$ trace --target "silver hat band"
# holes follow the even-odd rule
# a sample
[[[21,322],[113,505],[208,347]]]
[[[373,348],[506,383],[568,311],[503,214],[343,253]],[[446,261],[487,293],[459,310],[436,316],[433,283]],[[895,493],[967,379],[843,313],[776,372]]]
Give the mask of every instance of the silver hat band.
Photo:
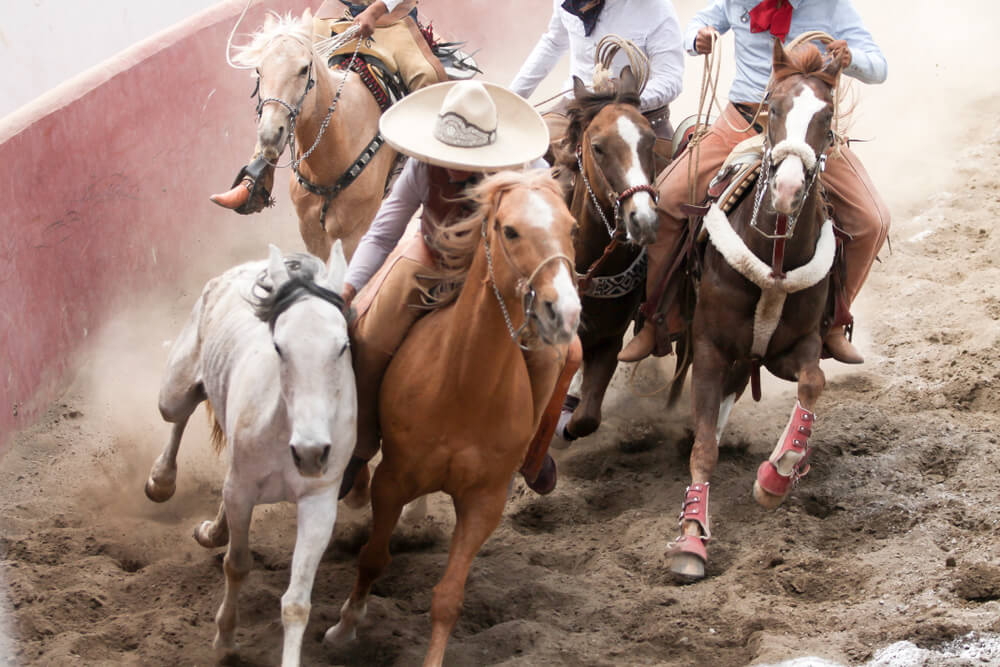
[[[496,139],[496,130],[486,131],[468,122],[461,116],[453,112],[447,112],[438,116],[433,134],[436,139],[450,146],[469,148],[481,147],[494,143]]]

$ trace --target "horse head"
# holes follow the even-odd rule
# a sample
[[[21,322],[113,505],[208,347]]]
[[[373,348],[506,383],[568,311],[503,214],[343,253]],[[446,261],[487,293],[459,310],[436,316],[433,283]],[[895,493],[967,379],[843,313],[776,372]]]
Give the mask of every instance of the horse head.
[[[574,253],[572,240],[576,222],[567,208],[558,185],[549,175],[547,169],[532,172],[502,172],[483,181],[474,194],[483,210],[482,233],[494,283],[504,298],[519,297],[524,305],[525,326],[531,327],[544,343],[554,345],[570,343],[580,322],[581,304],[574,279],[573,262]]]
[[[329,266],[325,268],[319,258],[306,254],[282,255],[279,249],[271,244],[267,270],[257,281],[254,303],[258,318],[269,324],[274,348],[274,358],[279,368],[280,388],[290,427],[290,453],[300,473],[308,477],[319,477],[326,473],[333,444],[353,422],[355,415],[346,413],[342,407],[355,404],[346,394],[354,391],[354,379],[349,351],[348,332],[344,303],[339,294],[347,266],[339,239],[331,251]]]
[[[238,49],[234,61],[243,66],[255,68],[257,77],[258,147],[263,157],[272,162],[276,161],[294,135],[296,121],[315,86],[321,64],[314,51],[311,14],[307,9],[300,18],[269,14],[264,26],[252,36],[251,41]]]
[[[644,244],[655,240],[658,222],[654,189],[651,184],[654,173],[654,152],[655,134],[648,121],[639,110],[639,97],[636,80],[630,67],[626,65],[611,92],[590,92],[578,77],[574,77],[574,100],[569,109],[570,125],[567,131],[567,142],[575,146],[585,182],[602,205],[611,208],[615,219],[610,224],[630,242]],[[620,223],[625,223],[623,232],[619,231]]]
[[[806,44],[787,53],[780,41],[775,38],[773,52],[774,81],[770,92],[767,135],[767,153],[765,159],[768,169],[765,176],[770,184],[772,206],[778,213],[793,216],[800,210],[813,182],[823,165],[823,155],[833,142],[832,122],[834,113],[834,91],[841,66],[837,60],[826,61],[815,45]]]

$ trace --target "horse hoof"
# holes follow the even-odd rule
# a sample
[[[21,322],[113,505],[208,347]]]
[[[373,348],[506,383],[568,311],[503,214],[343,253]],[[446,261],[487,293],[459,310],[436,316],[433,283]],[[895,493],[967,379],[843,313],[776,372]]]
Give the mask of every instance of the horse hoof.
[[[150,476],[145,485],[145,492],[148,498],[154,502],[161,503],[170,499],[174,494],[177,486],[174,482],[159,484]]]
[[[753,497],[757,503],[766,509],[774,509],[781,505],[785,498],[785,496],[778,496],[767,492],[760,486],[759,482],[755,481],[753,491]]]
[[[534,481],[525,480],[528,487],[540,495],[546,495],[550,493],[555,489],[557,481],[557,471],[555,462],[550,455],[546,455],[540,471]]]
[[[197,526],[193,532],[193,537],[202,547],[210,549],[224,546],[228,543],[228,539],[223,540],[218,537],[213,537],[212,525],[213,521],[204,521]]]
[[[326,632],[323,638],[323,643],[329,645],[337,645],[351,641],[356,640],[356,631],[353,627],[349,629],[345,627],[343,622],[339,622],[338,624],[329,628]]]
[[[700,580],[705,577],[705,562],[695,554],[681,552],[677,552],[672,555],[670,570],[680,582],[688,583]]]

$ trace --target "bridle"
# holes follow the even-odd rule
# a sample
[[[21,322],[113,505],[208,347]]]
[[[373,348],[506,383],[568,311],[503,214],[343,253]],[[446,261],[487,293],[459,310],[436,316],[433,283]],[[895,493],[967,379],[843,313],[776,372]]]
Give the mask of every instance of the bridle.
[[[771,126],[770,122],[764,138],[764,152],[755,191],[753,211],[748,226],[766,239],[774,241],[772,252],[772,277],[784,277],[783,267],[785,242],[793,237],[798,218],[820,173],[825,170],[827,148],[832,144],[835,136],[831,128],[827,130],[825,144],[817,154],[812,146],[804,141],[785,139],[771,147]],[[805,181],[803,194],[797,210],[794,214],[777,213],[773,233],[764,232],[758,225],[758,214],[765,193],[768,188],[772,165],[778,165],[789,156],[796,156],[801,160],[805,170]]]
[[[531,273],[527,276],[518,268],[503,240],[502,235],[498,235],[498,242],[508,263],[517,277],[517,293],[521,296],[524,320],[521,326],[515,329],[511,316],[496,282],[494,274],[494,266],[488,231],[490,227],[499,230],[497,215],[502,194],[499,192],[488,216],[484,217],[481,227],[481,233],[486,256],[490,285],[499,304],[511,339],[523,350],[539,349],[543,346],[530,347],[524,343],[524,338],[531,322],[539,320],[535,309],[536,293],[533,282],[543,268],[554,261],[564,261],[572,276],[575,269],[573,262],[568,256],[562,253],[555,253],[540,261]]]
[[[615,239],[618,236],[624,237],[625,233],[624,227],[619,226],[622,205],[629,199],[640,192],[645,192],[651,196],[655,205],[658,201],[658,192],[650,184],[643,184],[629,187],[619,193],[614,190],[594,154],[585,130],[581,142],[577,147],[575,154],[582,180],[589,194],[590,200],[594,208],[598,213],[611,239]],[[600,178],[599,188],[604,191],[613,208],[612,215],[614,226],[609,220],[595,192],[583,163],[583,156],[584,144],[588,149],[588,157]]]
[[[275,167],[282,166],[290,166],[299,178],[302,179],[299,169],[300,164],[312,154],[319,144],[337,107],[345,83],[348,77],[344,76],[339,84],[314,141],[308,150],[296,157],[295,152],[295,130],[297,118],[301,113],[302,107],[307,96],[316,83],[313,73],[314,69],[315,57],[312,47],[308,47],[310,58],[307,83],[295,106],[280,98],[276,97],[258,98],[256,110],[258,122],[261,118],[264,105],[268,103],[274,103],[283,106],[289,112],[289,128],[285,145],[281,147],[281,153],[287,145],[291,159],[288,165],[270,165]],[[250,97],[259,96],[260,86],[260,73],[258,68],[257,86]],[[361,43],[360,37],[356,44],[351,60],[355,58]]]
[[[576,157],[581,179],[588,193],[590,202],[599,215],[602,222],[609,235],[609,242],[605,247],[600,257],[592,263],[585,274],[577,274],[578,291],[585,295],[590,293],[596,273],[618,247],[619,243],[627,238],[627,232],[624,226],[620,225],[621,217],[621,205],[639,192],[646,192],[652,198],[654,206],[658,203],[658,191],[649,184],[632,186],[619,193],[615,192],[594,154],[586,129],[576,150]],[[589,179],[583,160],[584,144],[588,149],[588,158],[599,176],[609,201],[613,202],[613,216],[614,226],[610,223]],[[644,257],[638,257],[635,262],[645,262]]]

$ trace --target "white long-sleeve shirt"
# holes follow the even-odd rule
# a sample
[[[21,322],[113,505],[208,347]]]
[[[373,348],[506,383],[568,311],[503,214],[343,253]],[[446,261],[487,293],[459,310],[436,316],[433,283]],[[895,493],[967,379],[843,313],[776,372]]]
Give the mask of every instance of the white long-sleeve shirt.
[[[591,35],[586,37],[582,20],[562,9],[562,0],[553,0],[552,18],[547,29],[535,46],[510,86],[513,91],[526,98],[532,94],[540,83],[552,70],[565,52],[569,50],[569,77],[563,89],[572,90],[572,76],[579,76],[589,87],[593,79],[596,45],[607,34],[616,34],[633,42],[648,55],[650,63],[650,78],[641,96],[641,108],[645,111],[663,106],[673,101],[681,91],[684,65],[682,35],[676,13],[670,0],[607,0]],[[628,62],[627,56],[620,51],[613,62],[613,76],[617,75]]]
[[[721,34],[733,29],[735,40],[735,74],[728,98],[733,102],[758,103],[763,99],[771,71],[773,36],[769,31],[751,33],[749,12],[760,0],[715,0],[693,17],[686,30],[684,44],[691,55],[698,55],[694,50],[694,42],[699,29],[706,26],[712,26]],[[842,73],[867,83],[883,83],[887,76],[887,64],[884,56],[871,35],[864,26],[858,13],[849,0],[790,0],[793,10],[790,28],[785,44],[804,32],[815,30],[824,31],[835,39],[845,39],[851,52],[852,62]]]

